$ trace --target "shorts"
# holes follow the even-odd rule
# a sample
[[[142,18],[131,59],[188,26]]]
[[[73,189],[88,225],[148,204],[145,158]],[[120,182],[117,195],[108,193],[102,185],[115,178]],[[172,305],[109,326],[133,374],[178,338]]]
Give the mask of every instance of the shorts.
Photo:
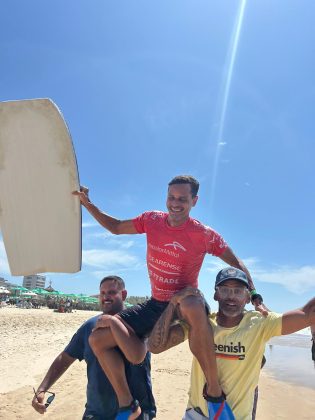
[[[149,336],[157,321],[168,305],[169,302],[159,301],[153,298],[151,298],[140,304],[135,305],[118,313],[119,317],[127,324],[131,327],[139,338],[145,338]],[[210,307],[205,299],[204,302],[205,306],[205,310],[207,317],[210,313]]]
[[[118,313],[119,317],[127,324],[131,327],[139,338],[144,338],[148,336],[159,318],[168,305],[168,302],[159,301],[153,298],[151,298],[140,304],[135,305]]]

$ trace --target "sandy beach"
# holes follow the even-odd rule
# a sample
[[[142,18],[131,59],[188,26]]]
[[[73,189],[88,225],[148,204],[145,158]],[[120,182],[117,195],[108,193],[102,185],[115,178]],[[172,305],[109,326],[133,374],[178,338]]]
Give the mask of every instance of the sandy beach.
[[[61,352],[81,323],[97,313],[88,311],[80,311],[70,314],[57,313],[47,309],[32,309],[2,308],[0,312],[0,335],[1,339],[0,352],[0,419],[38,419],[42,417],[30,407],[33,395],[32,386],[37,387],[54,358]],[[191,356],[187,342],[160,355],[152,357],[152,373],[153,387],[158,409],[157,419],[180,420],[187,401]],[[292,420],[296,418],[310,420],[314,418],[315,408],[315,379],[313,387],[306,387],[278,379],[270,370],[264,368],[259,386],[260,392],[257,420],[281,419]],[[85,363],[76,362],[52,388],[57,396],[45,415],[45,419],[75,420],[81,418],[85,402],[85,388],[86,384]],[[295,364],[294,356],[287,363]],[[273,348],[274,353],[278,350]]]

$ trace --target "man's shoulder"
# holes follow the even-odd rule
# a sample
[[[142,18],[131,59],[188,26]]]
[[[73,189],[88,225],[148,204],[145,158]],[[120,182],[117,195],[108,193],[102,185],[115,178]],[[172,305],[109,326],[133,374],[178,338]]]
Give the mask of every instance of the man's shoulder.
[[[217,232],[211,227],[207,225],[196,219],[190,217],[189,224],[190,228],[197,232],[199,232],[209,236],[210,236]]]
[[[244,315],[242,319],[238,325],[240,326],[251,323],[252,324],[267,324],[273,321],[282,317],[282,314],[281,314],[274,312],[269,312],[267,316],[262,315],[259,311],[253,310],[244,310]],[[216,319],[217,313],[213,312],[208,315],[209,321],[213,323],[214,324],[216,324]]]
[[[98,314],[90,318],[83,323],[80,327],[80,329],[86,329],[91,328],[91,330],[95,326],[97,319],[103,314],[101,313]]]
[[[152,210],[144,213],[147,217],[153,220],[158,219],[164,219],[167,215],[167,213],[159,210]]]
[[[141,218],[147,221],[156,221],[163,220],[167,217],[167,213],[157,210],[149,210],[151,211],[146,211],[139,215],[138,218]]]
[[[262,321],[263,322],[268,322],[272,319],[277,318],[282,315],[275,312],[270,311],[267,316],[265,316],[260,312],[254,309],[250,310],[245,309],[244,312],[244,318],[242,319],[257,319]]]
[[[252,309],[254,310],[245,310],[243,315],[249,318],[255,318],[260,319],[267,322],[271,319],[278,318],[282,316],[282,314],[273,311],[269,311],[267,316],[265,316],[260,312],[256,310]]]

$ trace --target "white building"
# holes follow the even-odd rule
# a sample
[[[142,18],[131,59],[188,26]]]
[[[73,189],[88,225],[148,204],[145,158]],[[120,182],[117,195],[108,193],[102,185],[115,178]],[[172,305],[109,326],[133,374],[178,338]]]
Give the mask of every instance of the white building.
[[[27,275],[29,276],[24,276],[23,281],[23,287],[30,289],[38,288],[45,288],[46,277],[41,275]]]

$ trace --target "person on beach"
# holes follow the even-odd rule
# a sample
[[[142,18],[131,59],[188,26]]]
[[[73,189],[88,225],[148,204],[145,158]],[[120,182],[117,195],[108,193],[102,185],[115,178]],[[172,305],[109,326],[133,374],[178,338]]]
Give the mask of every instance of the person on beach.
[[[108,420],[115,420],[119,408],[117,398],[108,378],[104,374],[89,344],[88,339],[92,331],[96,324],[99,314],[89,319],[80,327],[64,350],[59,354],[50,367],[42,382],[41,382],[32,401],[32,405],[37,412],[44,414],[46,410],[45,403],[45,394],[52,386],[63,374],[76,359],[80,361],[84,359],[87,365],[87,399],[83,419]],[[141,365],[132,365],[124,359],[124,366],[132,394],[139,402],[142,412],[139,418],[143,420],[153,419],[156,415],[156,409],[151,384],[151,376],[150,355],[147,354],[144,361]],[[124,309],[124,301],[127,295],[124,282],[119,276],[107,276],[101,280],[99,300],[103,314],[112,316]]]
[[[214,298],[218,303],[218,312],[209,315],[209,324],[214,331],[215,352],[217,360],[219,381],[226,396],[227,401],[233,412],[236,420],[253,420],[255,393],[258,382],[266,342],[272,337],[293,333],[310,325],[315,322],[315,297],[301,308],[281,314],[270,312],[265,317],[258,311],[245,311],[245,305],[250,302],[250,283],[245,273],[233,267],[228,267],[220,271],[216,277]],[[180,293],[177,297],[173,297],[169,305],[156,324],[150,336],[148,343],[148,349],[155,353],[159,353],[184,341],[187,337],[189,330],[184,321],[174,325],[175,314],[178,310],[178,304],[184,294]],[[208,413],[207,398],[205,390],[206,379],[200,365],[194,356],[191,371],[191,381],[187,411],[184,415],[183,420],[199,420],[211,418]],[[199,299],[204,299],[200,292]],[[194,289],[189,292],[194,293]]]
[[[266,315],[267,310],[262,302],[262,298],[256,291],[249,273],[243,262],[236,256],[220,235],[211,228],[190,217],[190,211],[197,204],[199,184],[197,180],[190,176],[183,175],[173,178],[168,185],[168,192],[166,204],[168,212],[148,211],[131,220],[119,220],[102,212],[90,200],[86,186],[73,193],[79,197],[81,203],[102,226],[114,234],[147,234],[147,263],[153,297],[142,304],[118,314],[114,320],[104,316],[97,324],[98,329],[90,337],[90,344],[104,371],[109,378],[116,392],[123,417],[129,412],[129,420],[137,418],[141,410],[132,403],[132,397],[125,378],[121,356],[115,349],[117,345],[129,361],[136,363],[142,360],[146,351],[145,342],[138,340],[148,336],[159,317],[167,307],[170,300],[177,292],[188,286],[198,287],[198,275],[204,258],[207,253],[217,256],[226,263],[245,271],[248,277],[252,300],[256,308]],[[207,380],[206,393],[215,404],[219,401],[224,402],[224,396],[218,379],[215,355],[213,349],[213,335],[208,323],[204,303],[189,293],[178,302],[181,314],[190,327],[189,332],[189,341],[191,350],[201,365]],[[228,406],[224,403],[224,410],[229,411]],[[123,323],[118,323],[117,318]],[[233,418],[231,413],[228,418]]]

